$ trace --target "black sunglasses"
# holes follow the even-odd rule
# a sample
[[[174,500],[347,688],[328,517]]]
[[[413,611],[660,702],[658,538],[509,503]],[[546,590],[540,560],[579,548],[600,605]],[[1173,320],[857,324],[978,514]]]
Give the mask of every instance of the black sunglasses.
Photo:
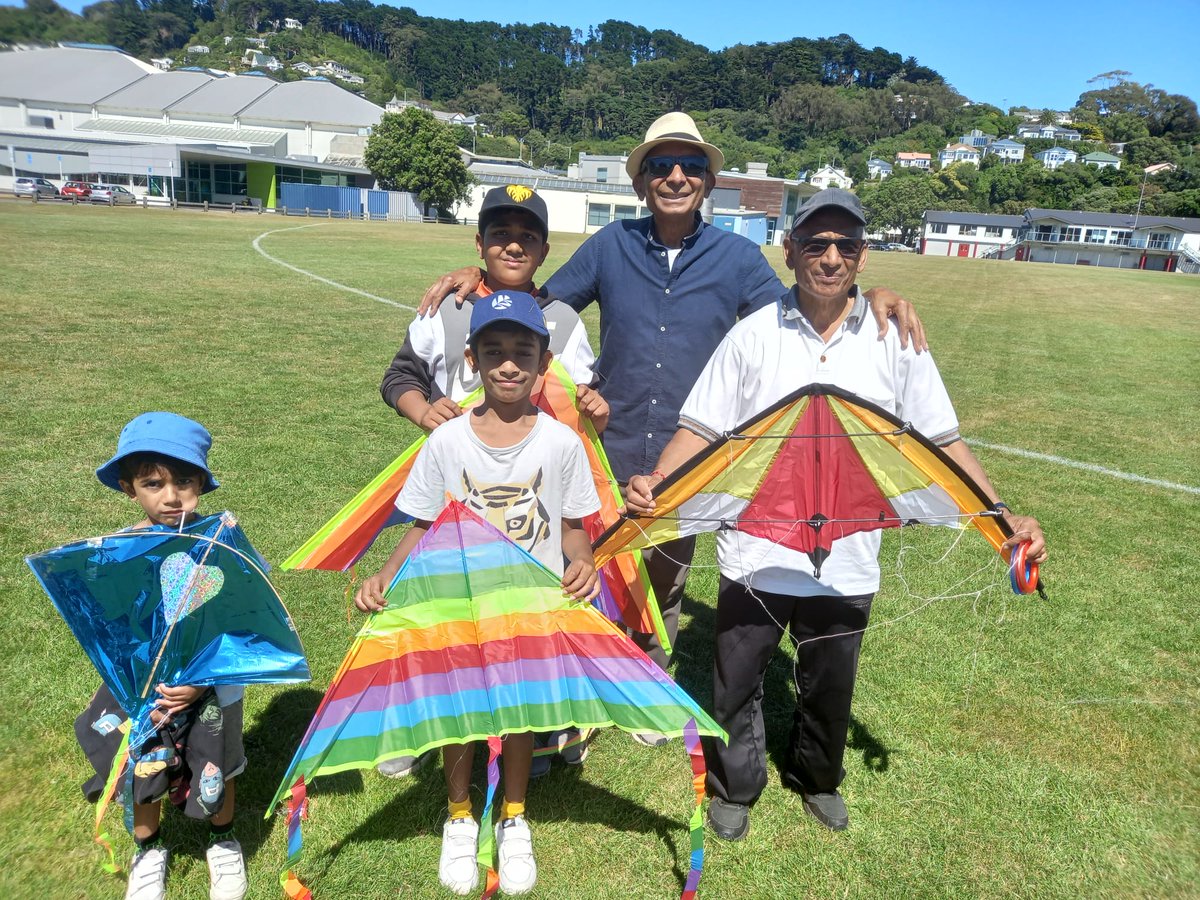
[[[811,237],[798,241],[798,248],[803,255],[818,258],[824,256],[830,245],[835,245],[840,255],[845,259],[856,259],[865,247],[865,241],[861,239],[847,238],[828,239],[828,238]]]
[[[686,177],[700,177],[708,170],[708,158],[703,155],[687,155],[685,156],[657,156],[647,157],[643,162],[642,171],[653,178],[664,178],[669,176],[677,164]]]

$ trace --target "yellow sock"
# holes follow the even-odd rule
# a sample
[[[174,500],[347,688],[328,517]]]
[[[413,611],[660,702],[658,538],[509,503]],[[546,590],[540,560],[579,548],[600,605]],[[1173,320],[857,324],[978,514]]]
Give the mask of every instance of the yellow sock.
[[[501,816],[501,821],[506,820],[523,814],[525,810],[525,802],[516,802],[505,800],[502,805]]]
[[[472,805],[470,799],[459,802],[452,801],[448,801],[449,815],[450,820],[469,818],[472,816]]]

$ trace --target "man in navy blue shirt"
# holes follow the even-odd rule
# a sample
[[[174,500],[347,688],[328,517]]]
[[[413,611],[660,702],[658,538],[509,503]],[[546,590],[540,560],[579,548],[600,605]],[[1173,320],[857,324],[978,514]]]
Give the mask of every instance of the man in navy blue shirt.
[[[652,214],[646,218],[614,221],[592,236],[543,284],[541,291],[580,311],[593,302],[600,303],[600,354],[594,367],[597,389],[610,404],[610,422],[602,440],[615,476],[622,486],[634,475],[649,473],[676,428],[680,408],[715,348],[738,319],[775,302],[788,291],[756,243],[703,222],[699,213],[725,160],[719,148],[704,141],[691,117],[679,111],[660,116],[648,129],[645,140],[629,156],[626,167],[636,191]],[[677,633],[679,606],[695,543],[694,536],[642,551],[672,644]],[[909,303],[888,289],[867,292],[882,335],[890,313],[898,316],[902,339],[924,349],[924,333]],[[460,304],[479,282],[481,272],[472,266],[444,276],[427,291],[420,305],[423,314],[454,294]],[[654,635],[633,635],[636,642],[664,670],[670,661]],[[665,741],[660,735],[635,736],[652,746]]]

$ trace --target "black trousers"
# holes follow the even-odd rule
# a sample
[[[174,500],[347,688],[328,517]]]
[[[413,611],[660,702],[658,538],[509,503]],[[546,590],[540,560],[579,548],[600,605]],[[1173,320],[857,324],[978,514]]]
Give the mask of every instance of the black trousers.
[[[799,645],[794,669],[796,692],[792,729],[783,771],[785,784],[808,793],[834,792],[844,778],[843,760],[862,635],[867,624],[873,595],[801,597],[756,591],[722,576],[718,595],[716,653],[714,676],[714,718],[729,734],[728,744],[704,738],[708,793],[734,803],[753,805],[767,784],[766,743],[762,708],[764,674],[786,626]]]

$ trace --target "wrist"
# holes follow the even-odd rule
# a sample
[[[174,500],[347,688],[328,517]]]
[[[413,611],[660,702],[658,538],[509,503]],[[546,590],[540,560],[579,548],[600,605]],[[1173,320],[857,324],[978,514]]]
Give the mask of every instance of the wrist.
[[[1009,516],[1013,515],[1012,511],[1008,504],[1001,500],[995,500],[992,504],[992,509],[1004,515]]]

